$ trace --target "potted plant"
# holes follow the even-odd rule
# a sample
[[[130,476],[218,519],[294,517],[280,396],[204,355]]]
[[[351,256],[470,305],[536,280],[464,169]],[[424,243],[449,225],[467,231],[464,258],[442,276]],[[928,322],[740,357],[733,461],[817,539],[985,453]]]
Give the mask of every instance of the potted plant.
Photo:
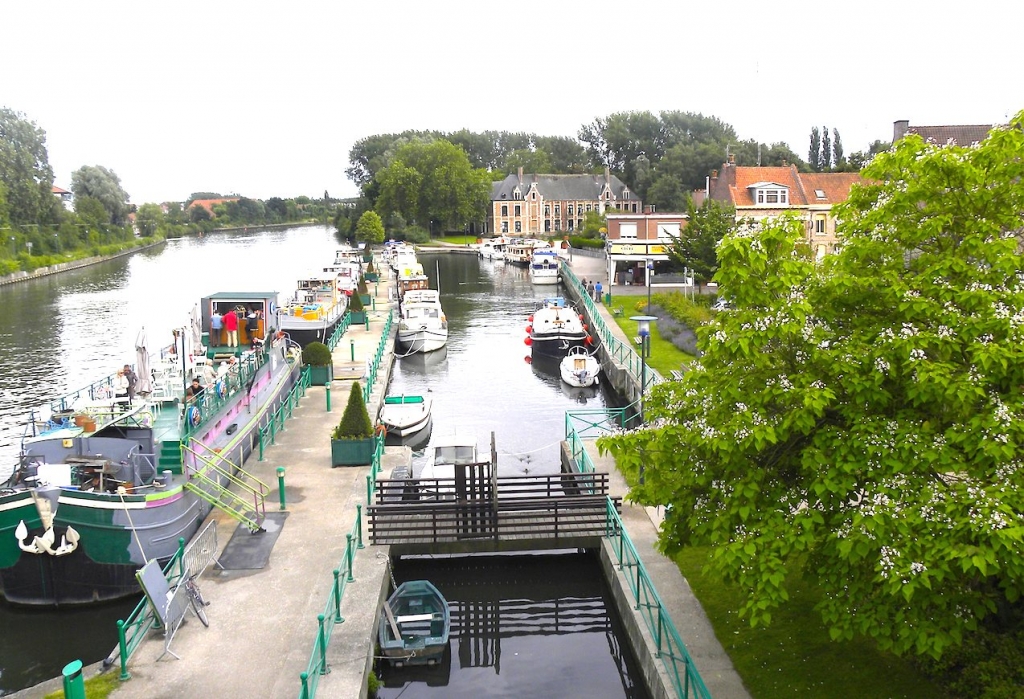
[[[340,421],[333,431],[331,437],[331,467],[347,465],[366,465],[371,463],[375,444],[372,425],[363,396],[361,385],[358,381],[353,381],[347,405]]]
[[[379,275],[376,270],[374,266],[372,259],[367,265],[364,275],[364,277],[367,282],[379,282]]]
[[[365,275],[361,275],[357,287],[357,292],[364,307],[370,304],[370,294],[369,296]]]
[[[348,311],[351,317],[349,321],[353,324],[365,323],[366,317],[365,307],[360,296],[358,289],[356,289],[349,298]]]
[[[302,349],[302,364],[310,367],[310,385],[327,386],[333,379],[333,359],[331,351],[323,342],[311,342]]]

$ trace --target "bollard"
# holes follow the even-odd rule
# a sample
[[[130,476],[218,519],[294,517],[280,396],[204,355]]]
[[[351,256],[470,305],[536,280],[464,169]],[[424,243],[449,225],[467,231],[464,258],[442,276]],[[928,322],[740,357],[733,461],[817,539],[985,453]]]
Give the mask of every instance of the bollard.
[[[63,679],[63,687],[65,699],[86,699],[83,674],[83,665],[81,660],[75,660],[65,666],[62,671]]]
[[[376,310],[375,304],[376,300],[375,296],[374,298],[371,299],[371,310],[375,312]]]
[[[276,470],[278,478],[279,488],[279,492],[280,510],[286,510],[286,503],[285,484],[284,480],[285,474],[285,467],[278,467]]]
[[[131,676],[127,669],[128,655],[126,636],[125,628],[126,624],[124,620],[118,620],[117,622],[119,645],[119,650],[120,670],[119,681],[127,681]]]
[[[365,330],[369,331],[370,320],[369,319],[369,314],[364,314],[364,316]]]
[[[317,615],[318,625],[318,642],[320,661],[320,674],[327,674],[328,670],[326,660],[326,649],[327,641],[324,627],[325,617],[324,613]]]
[[[331,412],[331,389],[328,383],[325,388],[326,388],[326,412]]]
[[[340,613],[340,603],[342,592],[340,582],[340,572],[337,568],[333,570],[334,588],[332,598],[334,604],[335,614],[335,623],[342,623],[344,620]]]
[[[350,361],[354,362],[354,339],[350,339]]]

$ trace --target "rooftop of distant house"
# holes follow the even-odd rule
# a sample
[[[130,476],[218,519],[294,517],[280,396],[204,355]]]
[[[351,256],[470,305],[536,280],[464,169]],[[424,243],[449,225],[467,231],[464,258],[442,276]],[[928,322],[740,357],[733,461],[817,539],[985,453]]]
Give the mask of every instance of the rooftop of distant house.
[[[908,120],[894,121],[894,143],[908,134],[916,134],[926,141],[941,145],[951,145],[967,146],[983,141],[994,125],[989,124],[969,125],[911,126]]]
[[[213,213],[213,207],[224,203],[238,201],[240,197],[226,197],[228,198],[206,199],[199,199],[192,201],[188,208],[191,209],[197,206],[199,206],[205,209],[212,215]]]

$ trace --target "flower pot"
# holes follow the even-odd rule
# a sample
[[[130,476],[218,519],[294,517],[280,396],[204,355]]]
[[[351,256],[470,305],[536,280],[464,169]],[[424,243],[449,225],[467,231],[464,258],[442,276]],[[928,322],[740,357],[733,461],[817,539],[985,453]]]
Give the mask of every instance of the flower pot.
[[[379,274],[375,272],[368,272],[364,273],[364,277],[367,282],[373,282],[375,283],[379,281]]]
[[[372,460],[375,444],[374,437],[360,439],[338,440],[331,439],[331,466],[369,465]]]
[[[365,307],[369,307],[371,303],[371,296],[368,294],[360,294],[360,300]]]
[[[319,366],[310,365],[310,385],[323,386],[329,385],[333,379],[333,365]]]
[[[350,324],[362,324],[366,322],[366,314],[365,310],[361,311],[349,311],[350,319]]]

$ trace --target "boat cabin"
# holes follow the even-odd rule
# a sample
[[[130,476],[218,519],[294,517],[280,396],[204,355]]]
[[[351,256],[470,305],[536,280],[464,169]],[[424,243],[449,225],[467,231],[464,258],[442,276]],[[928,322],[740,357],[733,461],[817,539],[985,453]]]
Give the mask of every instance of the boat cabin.
[[[268,322],[276,316],[278,292],[274,291],[265,292],[220,292],[202,298],[200,302],[203,344],[208,347],[211,357],[228,349],[227,334],[223,329],[215,330],[211,328],[211,319],[214,314],[218,314],[222,317],[228,313],[234,313],[238,318],[238,347],[245,347],[264,343],[270,330]],[[249,317],[254,314],[255,320]]]

